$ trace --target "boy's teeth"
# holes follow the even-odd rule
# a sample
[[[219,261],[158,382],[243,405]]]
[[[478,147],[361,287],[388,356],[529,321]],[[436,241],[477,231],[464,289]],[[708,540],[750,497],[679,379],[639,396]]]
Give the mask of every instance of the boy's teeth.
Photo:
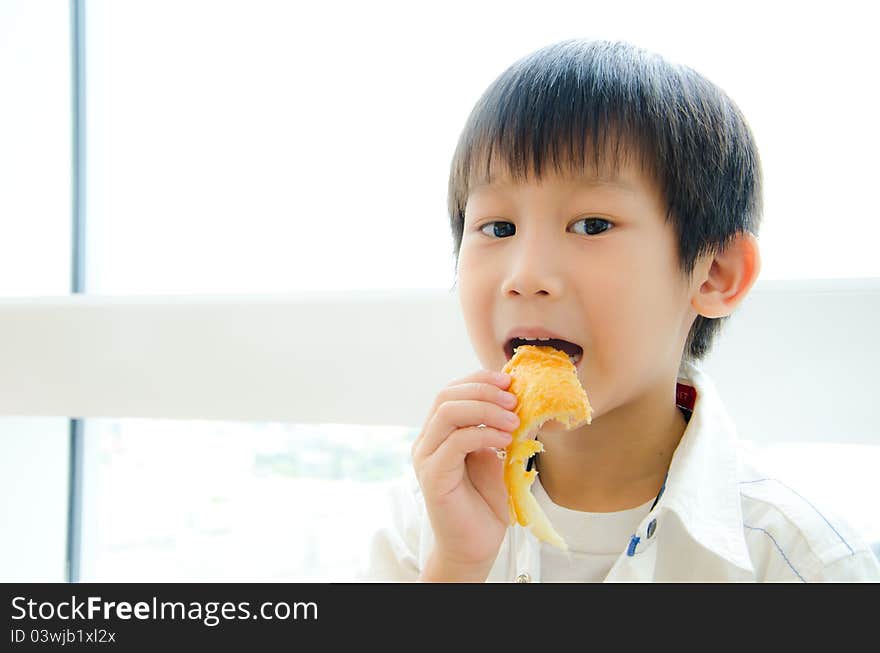
[[[543,342],[555,340],[555,338],[549,337],[540,337],[532,338],[514,337],[513,341],[520,341],[517,343],[515,342],[512,347],[512,351],[514,354],[521,345],[537,342]],[[576,366],[582,358],[582,353],[580,352],[574,355],[568,354],[570,361]]]

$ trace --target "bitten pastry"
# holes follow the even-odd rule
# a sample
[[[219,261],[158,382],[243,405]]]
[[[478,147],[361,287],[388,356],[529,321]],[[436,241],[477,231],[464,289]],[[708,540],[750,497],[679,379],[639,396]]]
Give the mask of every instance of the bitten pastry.
[[[513,378],[508,389],[518,400],[515,411],[520,419],[520,425],[512,434],[513,440],[505,450],[504,481],[508,491],[510,521],[529,528],[535,536],[563,550],[568,550],[565,541],[555,530],[529,490],[538,472],[534,470],[526,471],[526,462],[533,455],[543,450],[543,444],[534,438],[539,427],[548,420],[556,419],[568,429],[591,422],[592,409],[568,354],[548,346],[521,345],[502,370]]]

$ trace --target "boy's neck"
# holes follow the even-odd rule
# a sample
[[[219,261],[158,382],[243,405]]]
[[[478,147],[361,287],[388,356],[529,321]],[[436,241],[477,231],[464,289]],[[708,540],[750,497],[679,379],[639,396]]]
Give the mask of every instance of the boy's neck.
[[[570,431],[559,429],[543,430],[539,436],[546,450],[538,456],[536,467],[543,487],[553,502],[566,508],[587,512],[613,512],[634,508],[654,499],[662,486],[675,450],[688,424],[674,401],[674,384],[672,390],[662,389],[643,397],[636,403],[621,406],[587,425]]]

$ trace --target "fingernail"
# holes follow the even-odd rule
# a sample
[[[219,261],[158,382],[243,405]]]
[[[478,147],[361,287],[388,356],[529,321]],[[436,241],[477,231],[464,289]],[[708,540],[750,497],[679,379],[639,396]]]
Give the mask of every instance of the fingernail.
[[[505,373],[499,372],[495,374],[496,378],[500,383],[505,384],[509,383],[511,380],[511,376]]]
[[[517,404],[517,399],[515,395],[509,392],[501,391],[500,396],[501,403],[506,406],[513,407]]]
[[[517,426],[520,422],[519,418],[516,414],[508,411],[505,415],[505,421],[513,426]]]

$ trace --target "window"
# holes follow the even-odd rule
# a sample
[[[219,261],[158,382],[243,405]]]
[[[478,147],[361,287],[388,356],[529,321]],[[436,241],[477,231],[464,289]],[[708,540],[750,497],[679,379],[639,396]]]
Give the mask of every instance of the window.
[[[0,102],[0,298],[6,299],[37,295],[60,296],[70,292],[70,206],[70,32],[68,4],[6,0],[0,4],[0,86],[3,98]],[[65,557],[67,548],[69,421],[63,417],[32,417],[0,416],[0,531],[0,581],[60,582],[65,578]]]
[[[546,3],[453,1],[432,7],[383,2],[334,5],[257,2],[163,1],[137,4],[100,0],[87,3],[89,252],[88,293],[275,292],[372,288],[450,288],[454,277],[445,197],[448,166],[460,128],[485,86],[517,58],[551,42],[577,36],[627,40],[697,69],[721,86],[740,105],[755,132],[765,169],[766,209],[761,235],[764,279],[880,277],[880,262],[872,248],[880,232],[873,196],[873,152],[880,148],[880,129],[873,117],[875,40],[860,4],[828,10],[814,7],[739,2],[737,10],[695,2],[607,4],[551,1]]]
[[[464,120],[486,85],[515,59],[543,45],[573,36],[625,39],[700,70],[737,100],[752,125],[764,160],[766,213],[762,230],[763,279],[880,276],[880,265],[871,248],[880,228],[870,212],[870,153],[880,146],[877,123],[869,117],[874,93],[862,80],[872,79],[869,22],[799,7],[795,31],[788,9],[741,3],[737,12],[696,3],[643,3],[637,8],[567,2],[534,3],[453,3],[415,9],[405,3],[348,3],[342,7],[275,2],[185,2],[120,3],[103,0],[88,5],[88,292],[112,294],[244,293],[387,288],[450,288],[454,278],[445,197],[449,161]],[[292,536],[275,530],[302,501],[297,479],[270,498],[257,499],[267,455],[294,465],[293,453],[271,452],[266,427],[121,421],[88,422],[89,438],[105,457],[116,451],[130,461],[149,454],[149,442],[167,444],[154,452],[153,472],[188,469],[192,491],[191,536],[214,520],[230,529],[225,546],[186,549],[166,541],[172,556],[162,562],[164,576],[258,574],[315,578],[331,576],[340,562],[302,566],[310,553],[268,555],[266,569],[226,564],[234,547],[253,552],[244,534],[293,546]],[[94,577],[124,576],[133,559],[120,549],[131,532],[120,529],[96,549],[102,554],[90,568]],[[237,492],[203,477],[206,450],[237,452],[241,484]],[[274,425],[294,443],[301,437],[304,456],[344,456],[325,446],[312,428]],[[326,511],[339,510],[350,479],[323,476],[328,489]],[[257,521],[246,528],[235,517],[243,495],[261,503]],[[150,525],[177,524],[157,496]],[[120,493],[143,492],[143,486],[129,487],[120,475],[115,482]],[[815,48],[817,32],[825,42],[841,34],[833,47]],[[158,549],[128,548],[150,560]],[[400,446],[414,434],[403,430],[395,441]],[[95,521],[110,506],[92,506]],[[320,517],[313,516],[312,531],[320,533]],[[122,460],[104,466],[109,474]]]
[[[873,198],[873,153],[880,144],[875,108],[873,24],[858,3],[837,3],[833,10],[739,2],[736,10],[694,2],[625,4],[456,0],[423,7],[401,2],[310,4],[275,1],[157,0],[147,3],[90,0],[85,7],[85,151],[86,241],[85,293],[105,295],[272,293],[382,289],[449,289],[455,280],[446,206],[447,170],[460,129],[481,92],[514,60],[548,43],[574,37],[623,39],[695,68],[720,85],[740,105],[756,134],[765,172],[762,281],[880,277],[880,258],[873,255],[880,228]],[[349,580],[364,546],[373,500],[405,470],[416,427],[95,418],[86,420],[81,580],[271,580]],[[0,5],[0,82],[13,101],[0,105],[0,292],[3,296],[66,295],[70,288],[70,17],[67,4],[8,1]],[[39,425],[1,421],[9,471],[19,462],[47,464],[63,485],[66,420]],[[877,445],[805,444],[784,451],[792,465],[830,454],[848,460],[876,460],[880,436]],[[6,444],[32,428],[52,435],[52,453]],[[880,541],[880,524],[851,502],[852,522]],[[39,537],[58,537],[28,529],[4,555],[10,561]],[[19,494],[25,486],[19,472],[0,475]],[[21,513],[6,505],[2,523],[21,523]],[[44,499],[58,519],[65,513],[57,499]],[[32,559],[29,581],[46,567]],[[351,540],[337,526],[350,525]]]
[[[82,577],[91,581],[126,582],[236,581],[351,582],[365,564],[371,534],[384,512],[388,485],[404,474],[414,433],[409,428],[325,424],[314,426],[273,423],[247,423],[171,420],[88,420],[87,438],[92,458],[86,461],[88,482],[85,497]]]

